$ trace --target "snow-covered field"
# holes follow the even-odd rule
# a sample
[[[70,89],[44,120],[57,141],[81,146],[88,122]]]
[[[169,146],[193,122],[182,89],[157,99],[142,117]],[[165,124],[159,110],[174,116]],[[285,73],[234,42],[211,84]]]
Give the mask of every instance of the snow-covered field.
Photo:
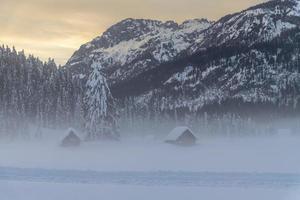
[[[179,147],[165,144],[159,140],[155,140],[151,138],[137,139],[125,139],[120,142],[100,143],[85,143],[79,148],[64,149],[59,147],[59,140],[15,142],[2,141],[0,145],[0,188],[1,200],[27,199],[31,200],[64,199],[126,199],[203,199],[256,199],[289,200],[300,199],[300,166],[299,147],[300,137],[262,137],[260,138],[200,138],[198,145],[191,147]]]
[[[158,186],[153,186],[149,187],[143,186],[98,185],[76,184],[37,183],[19,182],[6,182],[0,181],[0,185],[1,199],[4,200],[79,200],[92,200],[97,199],[118,200],[122,199],[127,200],[181,200],[185,199],[192,200],[197,200],[201,199],[210,200],[261,200],[296,200],[300,198],[300,191],[285,189],[271,189],[249,188],[233,187],[235,188],[211,187],[182,187],[168,186],[164,187]]]
[[[59,146],[59,140],[12,142],[4,141],[0,143],[0,166],[51,169],[70,169],[85,170],[108,171],[177,171],[200,172],[206,171],[219,172],[269,172],[300,173],[300,157],[298,156],[300,149],[300,137],[263,137],[261,138],[199,138],[198,145],[191,147],[179,147],[164,143],[159,140],[155,140],[150,138],[140,139],[126,139],[119,142],[95,143],[84,143],[81,147],[65,149]]]

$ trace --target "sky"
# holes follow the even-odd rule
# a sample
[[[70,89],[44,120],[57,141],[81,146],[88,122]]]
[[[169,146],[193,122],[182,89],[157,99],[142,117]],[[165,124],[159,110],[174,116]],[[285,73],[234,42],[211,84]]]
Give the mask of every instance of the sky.
[[[98,36],[112,25],[125,18],[137,18],[156,19],[165,21],[170,20],[181,22],[187,19],[202,18],[207,18],[211,20],[216,20],[225,15],[245,9],[250,6],[254,5],[264,0],[0,0],[0,44],[15,46],[18,51],[24,49],[26,54],[33,54],[46,61],[49,57],[54,58],[57,63],[63,65],[80,46]]]

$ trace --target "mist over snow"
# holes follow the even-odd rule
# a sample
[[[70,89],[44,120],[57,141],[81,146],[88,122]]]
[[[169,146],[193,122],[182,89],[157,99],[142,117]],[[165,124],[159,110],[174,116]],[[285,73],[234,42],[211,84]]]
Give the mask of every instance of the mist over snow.
[[[300,194],[300,160],[298,156],[300,137],[289,135],[286,130],[282,130],[281,134],[272,136],[240,137],[216,137],[200,136],[196,146],[188,147],[182,147],[164,143],[161,137],[157,138],[150,136],[125,138],[120,141],[93,142],[83,143],[80,147],[70,148],[61,148],[59,138],[66,130],[51,131],[53,137],[36,140],[0,141],[0,191],[4,200],[16,200],[26,199],[34,200],[43,199],[73,199],[71,200],[104,198],[111,199],[178,199],[186,198],[195,200],[201,197],[216,200],[221,198],[230,199],[249,199],[296,200]]]
[[[74,148],[60,148],[60,140],[56,139],[42,141],[38,140],[27,141],[1,142],[0,151],[0,166],[28,168],[55,169],[70,169],[104,171],[177,171],[200,172],[204,171],[219,172],[267,172],[300,173],[300,160],[297,155],[300,147],[299,146],[300,137],[296,136],[282,135],[275,136],[253,137],[239,138],[241,137],[199,137],[197,145],[190,147],[182,147],[164,143],[162,139],[155,139],[150,136],[135,138],[126,138],[120,141],[114,142],[95,142],[83,143],[80,147]]]

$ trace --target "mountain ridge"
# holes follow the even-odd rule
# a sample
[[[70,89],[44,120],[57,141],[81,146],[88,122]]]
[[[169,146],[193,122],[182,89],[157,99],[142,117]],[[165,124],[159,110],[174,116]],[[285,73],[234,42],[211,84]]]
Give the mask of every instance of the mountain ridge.
[[[181,24],[178,24],[172,21],[163,22],[155,20],[134,19],[125,19],[110,28],[100,36],[82,46],[70,59],[67,64],[71,66],[81,64],[87,67],[91,64],[91,60],[95,57],[101,57],[104,67],[116,65],[125,65],[130,63],[138,57],[143,57],[145,61],[155,65],[172,59],[178,55],[190,45],[192,35],[200,32],[207,28],[212,23],[204,19],[186,21]],[[188,26],[192,23],[193,25],[198,22],[199,26]],[[138,31],[132,33],[132,29],[138,29]],[[116,36],[111,36],[111,34],[117,32]],[[136,26],[137,24],[142,26],[138,28]]]
[[[154,20],[144,20],[126,19],[115,25],[112,29],[121,25],[126,31],[128,23],[147,24],[133,33],[133,37],[129,37],[124,40],[120,39],[107,48],[90,53],[81,60],[71,58],[68,63],[71,69],[77,67],[87,69],[94,58],[102,63],[109,82],[116,97],[121,98],[135,97],[139,102],[147,103],[145,99],[158,101],[162,104],[169,104],[168,109],[176,107],[182,108],[187,107],[191,110],[197,110],[207,105],[224,102],[230,99],[240,99],[244,102],[267,102],[278,105],[291,105],[297,107],[300,94],[298,88],[293,92],[292,100],[285,100],[280,93],[286,91],[281,84],[286,81],[283,75],[295,77],[289,83],[293,82],[293,87],[299,83],[299,76],[295,59],[297,55],[297,34],[293,34],[298,28],[300,24],[300,4],[298,0],[272,0],[249,8],[242,11],[227,15],[215,22],[211,22],[205,19],[199,20],[186,21],[181,24],[169,21],[165,22]],[[192,88],[188,85],[189,79],[194,79]],[[263,81],[260,77],[266,78],[265,74],[268,74],[268,81]],[[291,69],[285,69],[284,65],[292,65]],[[286,50],[287,46],[291,46],[292,50]],[[281,60],[289,56],[291,60]],[[251,70],[244,67],[245,63]],[[183,26],[190,23],[190,27]],[[191,105],[197,109],[190,109]],[[80,66],[79,62],[86,63]],[[273,45],[274,49],[269,48]],[[285,42],[286,38],[290,40]],[[156,96],[160,96],[158,100]],[[173,100],[177,98],[181,100]]]

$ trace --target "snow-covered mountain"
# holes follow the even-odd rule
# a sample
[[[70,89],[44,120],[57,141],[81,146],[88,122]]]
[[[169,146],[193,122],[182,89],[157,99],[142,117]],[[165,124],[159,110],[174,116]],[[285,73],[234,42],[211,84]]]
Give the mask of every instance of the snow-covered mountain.
[[[245,45],[250,46],[258,42],[269,41],[278,36],[285,31],[296,27],[300,25],[299,17],[300,17],[300,0],[272,0],[267,2],[250,8],[241,12],[225,16],[210,27],[204,34],[205,36],[203,40],[196,43],[191,47],[192,53],[204,47],[226,45]]]
[[[211,26],[212,22],[204,19],[198,19],[185,21],[180,25],[172,21],[164,22],[154,20],[132,19],[126,19],[109,28],[102,36],[96,38],[90,42],[81,46],[70,59],[67,64],[68,65],[79,73],[84,73],[93,59],[99,60],[110,75],[109,79],[116,81],[127,79],[137,75],[145,70],[157,67],[162,63],[173,60],[186,50],[194,43],[195,39],[200,37],[203,31]]]
[[[192,111],[198,111],[208,106],[221,107],[226,104],[228,109],[233,108],[227,105],[237,105],[236,101],[248,104],[261,105],[271,104],[277,107],[286,106],[294,108],[299,108],[298,104],[300,99],[300,53],[299,49],[300,43],[299,37],[300,33],[300,0],[272,0],[255,6],[241,12],[226,16],[215,22],[211,22],[205,19],[197,20],[189,20],[181,24],[170,21],[166,22],[147,20],[126,19],[108,29],[103,35],[80,47],[69,60],[66,66],[75,75],[86,76],[90,70],[89,66],[93,60],[98,60],[105,71],[114,96],[120,99],[131,98],[136,106],[142,108],[154,103],[161,110],[186,109]]]

